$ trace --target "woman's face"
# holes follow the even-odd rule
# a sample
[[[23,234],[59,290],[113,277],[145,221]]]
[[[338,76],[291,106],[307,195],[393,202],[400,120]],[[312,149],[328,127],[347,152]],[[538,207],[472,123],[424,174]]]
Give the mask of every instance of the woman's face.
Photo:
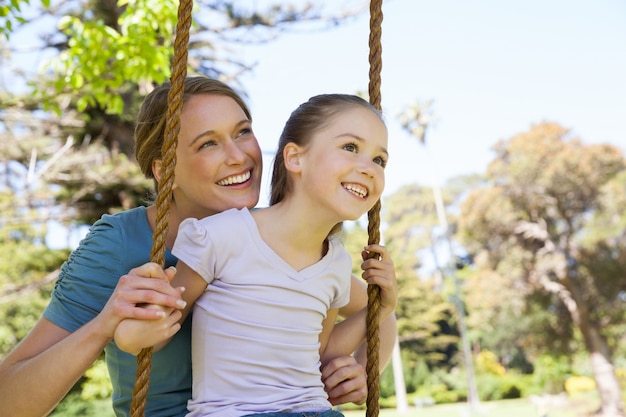
[[[177,158],[174,183],[172,188],[176,205],[182,216],[200,218],[232,208],[254,207],[258,202],[260,191],[262,168],[262,157],[260,148],[251,126],[251,122],[240,107],[232,98],[220,95],[203,94],[193,96],[184,104],[180,119],[180,130],[176,154]]]

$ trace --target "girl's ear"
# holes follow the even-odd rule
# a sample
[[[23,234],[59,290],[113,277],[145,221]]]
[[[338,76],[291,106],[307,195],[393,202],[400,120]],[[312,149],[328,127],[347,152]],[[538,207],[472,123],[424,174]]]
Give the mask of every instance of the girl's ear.
[[[302,169],[302,157],[304,153],[303,149],[295,143],[289,143],[285,145],[283,151],[283,155],[285,166],[288,172],[299,173]]]

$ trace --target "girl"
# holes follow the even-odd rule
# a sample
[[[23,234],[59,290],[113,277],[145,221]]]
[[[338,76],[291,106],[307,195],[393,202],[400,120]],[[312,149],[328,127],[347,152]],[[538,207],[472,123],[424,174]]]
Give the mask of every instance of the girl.
[[[246,208],[229,210],[201,220],[187,219],[181,223],[173,251],[179,260],[173,285],[184,287],[183,297],[188,303],[182,318],[195,302],[192,339],[193,394],[188,406],[191,416],[239,417],[250,414],[283,412],[298,413],[321,412],[333,414],[321,381],[320,367],[333,357],[350,354],[365,337],[365,309],[339,324],[345,330],[332,332],[338,309],[348,303],[350,291],[351,259],[336,237],[343,221],[358,219],[378,201],[384,188],[384,168],[387,161],[387,131],[379,112],[362,98],[350,95],[332,94],[313,97],[293,112],[282,133],[273,171],[270,207],[251,211]],[[135,354],[142,348],[162,342],[178,330],[180,325],[166,320],[160,323],[124,321],[117,329],[115,339],[121,348]],[[381,319],[390,315],[395,307],[397,290],[393,266],[385,249],[377,244],[364,249],[378,253],[378,258],[365,260],[363,278],[381,288]],[[209,151],[219,142],[209,134],[197,138],[189,150],[196,155]]]

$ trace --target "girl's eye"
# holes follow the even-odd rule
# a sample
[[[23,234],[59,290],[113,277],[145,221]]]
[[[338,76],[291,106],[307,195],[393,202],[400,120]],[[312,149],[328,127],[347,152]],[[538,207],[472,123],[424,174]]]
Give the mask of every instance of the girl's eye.
[[[387,161],[382,157],[378,157],[374,158],[373,162],[379,165],[383,168],[385,168]]]
[[[350,143],[343,145],[343,149],[348,151],[351,152],[356,152],[358,149],[356,145],[357,144]]]

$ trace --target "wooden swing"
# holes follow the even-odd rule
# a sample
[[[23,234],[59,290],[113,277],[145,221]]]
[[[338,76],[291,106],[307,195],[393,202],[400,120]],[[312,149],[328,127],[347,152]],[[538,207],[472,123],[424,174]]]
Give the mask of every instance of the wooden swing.
[[[168,96],[168,108],[166,118],[165,136],[162,149],[164,173],[158,185],[156,225],[153,237],[153,245],[151,251],[151,261],[164,267],[164,258],[166,246],[165,240],[168,232],[168,216],[174,178],[177,140],[180,128],[180,115],[182,111],[184,84],[187,73],[187,65],[189,34],[192,18],[193,0],[180,0],[174,45],[174,56],[172,64],[171,87]],[[379,413],[379,328],[380,288],[376,285],[368,285],[367,344],[367,378],[368,394],[366,404],[366,417],[376,417]],[[382,0],[370,0],[370,11],[369,60],[370,65],[368,90],[370,103],[381,111],[381,96],[380,92],[382,61],[381,31],[382,25]],[[143,417],[146,403],[151,367],[152,347],[141,350],[137,358],[137,371],[130,411],[131,417]],[[380,240],[380,210],[381,204],[379,199],[368,213],[368,244],[378,244]]]

